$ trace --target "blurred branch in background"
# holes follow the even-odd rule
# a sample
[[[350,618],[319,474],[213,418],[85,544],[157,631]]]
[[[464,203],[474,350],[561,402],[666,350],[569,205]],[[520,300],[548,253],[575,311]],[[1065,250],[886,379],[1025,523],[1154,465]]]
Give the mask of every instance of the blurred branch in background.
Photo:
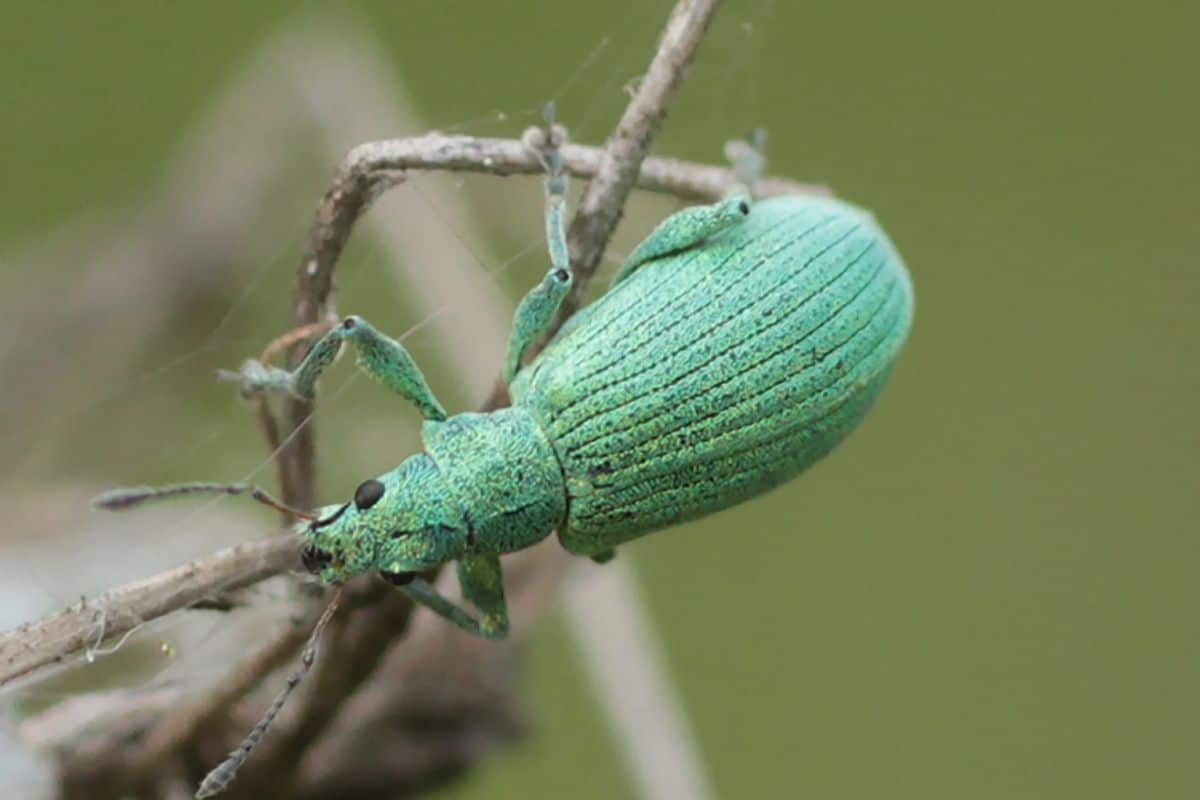
[[[569,560],[552,542],[506,559],[510,600],[518,624],[510,640],[499,645],[474,639],[423,613],[408,623],[411,610],[403,596],[371,582],[353,586],[353,613],[343,613],[328,632],[324,657],[307,688],[231,789],[231,796],[389,796],[436,785],[473,764],[489,749],[520,734],[522,723],[511,697],[516,649],[531,621],[547,608]],[[101,697],[70,700],[21,727],[26,739],[58,753],[64,796],[99,797],[141,788],[166,797],[214,765],[250,725],[262,706],[251,690],[304,641],[302,626],[292,625],[234,669],[234,678],[194,702],[172,689],[115,698],[107,710]],[[594,272],[631,189],[636,185],[690,199],[716,199],[735,179],[729,170],[666,159],[646,159],[646,153],[718,3],[680,1],[672,16],[654,59],[606,149],[570,146],[563,151],[571,174],[592,179],[579,205],[570,241],[580,289]],[[541,166],[517,141],[431,135],[357,146],[346,159],[314,220],[310,248],[298,268],[292,324],[316,323],[332,313],[333,268],[358,216],[407,169],[463,170],[499,174],[537,174]],[[383,86],[363,46],[339,47],[337,34],[327,38],[285,37],[271,48],[227,106],[186,162],[219,162],[224,136],[238,137],[243,159],[251,138],[282,168],[270,135],[247,136],[233,124],[250,98],[276,95],[274,81],[305,98],[304,113],[317,120],[330,149],[345,153],[347,134],[361,141],[378,128],[379,119],[364,123],[363,109],[403,108],[397,87]],[[408,277],[427,306],[454,294],[477,310],[478,331],[441,340],[473,392],[481,391],[480,376],[498,362],[509,316],[502,300],[470,271],[448,274],[429,239],[441,229],[426,206],[388,215],[380,238],[406,267],[439,263],[439,269],[413,269]],[[78,648],[75,638],[57,636],[55,648],[30,657],[31,632],[51,623],[91,632],[95,620],[60,616],[0,638],[0,683]],[[301,426],[283,475],[288,502],[311,505],[315,496],[315,459],[309,426]],[[668,735],[681,745],[662,768],[684,772],[680,780],[701,797],[705,780],[669,691],[661,690]],[[121,596],[108,597],[109,636],[121,635],[146,620],[193,603],[198,597],[185,591],[136,608],[119,608]],[[625,642],[646,641],[650,627],[633,601],[616,619],[586,601],[568,604],[577,626],[632,625]],[[221,587],[248,574],[248,558],[202,558],[186,572],[212,576],[203,586]],[[164,238],[151,247],[135,234],[116,249],[146,253],[134,263],[153,268],[158,252],[172,250],[171,229],[152,217],[138,227]],[[254,559],[270,554],[253,578],[290,568],[295,546],[285,537],[247,545]],[[620,652],[634,685],[664,686],[655,656],[636,646]],[[244,216],[208,213],[223,206],[218,180],[203,207],[179,214],[185,238],[197,235],[185,223],[215,220],[236,230]],[[598,570],[592,581],[611,581],[607,591],[630,598],[628,574]],[[762,195],[813,188],[771,179],[755,189]],[[383,129],[411,128],[411,113],[384,114]],[[238,195],[266,204],[265,181]],[[311,407],[296,405],[289,413],[293,427],[311,416]],[[137,283],[137,273],[108,278],[110,287]],[[647,796],[661,795],[663,782],[641,781]],[[219,225],[199,238],[234,239]],[[622,688],[598,678],[594,683],[609,696]],[[236,174],[263,176],[263,165],[257,162]],[[195,187],[176,186],[169,195],[188,198]],[[589,665],[598,673],[611,667],[591,662],[595,647],[587,647]],[[637,727],[618,725],[622,737],[637,737]],[[448,195],[438,199],[442,209],[458,202]],[[79,305],[98,301],[81,290]],[[469,218],[460,202],[452,213]],[[649,741],[647,752],[667,752]],[[106,302],[121,302],[110,290]]]
[[[634,572],[625,562],[615,562],[578,576],[564,591],[567,613],[578,623],[571,628],[597,695],[606,699],[602,706],[643,798],[706,798],[712,796],[701,752],[690,733],[683,704],[666,669],[661,646],[643,606]]]

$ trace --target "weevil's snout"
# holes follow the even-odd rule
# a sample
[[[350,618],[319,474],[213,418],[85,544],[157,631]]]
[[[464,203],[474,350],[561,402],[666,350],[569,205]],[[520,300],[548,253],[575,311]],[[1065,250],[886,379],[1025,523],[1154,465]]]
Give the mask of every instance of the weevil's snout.
[[[304,541],[300,554],[301,563],[306,571],[331,584],[341,583],[351,575],[348,569],[347,559],[353,550],[355,528],[352,515],[347,513],[350,507],[349,503],[339,506],[327,506],[318,510],[317,520],[297,526],[297,532],[301,534]]]
[[[313,544],[309,543],[303,549],[301,553],[301,560],[304,567],[308,572],[318,576],[333,560],[333,554],[319,548]]]
[[[352,501],[339,505],[326,506],[317,510],[316,519],[300,529],[304,539],[304,546],[300,554],[304,568],[325,583],[339,584],[374,567],[381,535],[391,528],[387,505],[380,502],[387,490],[380,480],[372,479],[363,482],[356,491]]]
[[[426,454],[411,457],[390,474],[361,482],[349,503],[318,508],[315,520],[299,530],[303,539],[301,558],[305,568],[326,584],[340,584],[366,572],[381,572],[388,581],[402,585],[413,578],[412,574],[461,556],[467,543],[467,528],[454,515],[462,513],[454,503],[448,501],[436,467]]]

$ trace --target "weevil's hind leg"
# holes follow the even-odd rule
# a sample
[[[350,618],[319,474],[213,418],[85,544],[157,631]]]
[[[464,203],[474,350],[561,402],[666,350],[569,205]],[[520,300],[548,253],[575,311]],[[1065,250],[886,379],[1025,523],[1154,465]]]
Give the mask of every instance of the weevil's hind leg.
[[[546,171],[545,188],[545,228],[551,267],[542,281],[523,298],[515,314],[504,366],[504,378],[511,383],[519,370],[524,353],[547,332],[573,283],[565,225],[567,180],[560,148],[566,141],[566,129],[554,122],[552,104],[547,104],[544,114],[547,124],[547,129],[530,128],[522,139],[526,146],[541,162]]]
[[[247,361],[239,373],[225,376],[241,380],[243,393],[251,394],[262,390],[285,392],[307,399],[313,397],[317,380],[339,354],[344,343],[349,342],[357,349],[359,367],[416,406],[426,419],[441,420],[446,419],[446,412],[431,390],[421,371],[405,348],[398,342],[383,334],[362,318],[351,316],[323,336],[312,348],[294,372],[266,366],[256,361]]]
[[[687,208],[669,217],[657,226],[629,257],[614,279],[612,285],[616,285],[649,261],[695,247],[729,227],[742,221],[750,212],[751,187],[761,178],[766,163],[763,151],[765,144],[765,131],[757,128],[746,141],[737,140],[726,143],[725,154],[730,161],[736,180],[725,193],[724,200],[714,204]]]
[[[695,247],[724,230],[742,221],[751,211],[748,195],[739,194],[714,204],[690,207],[673,214],[657,226],[629,257],[614,279],[612,285],[616,285],[649,261]]]
[[[569,525],[561,525],[557,531],[557,537],[561,545],[565,550],[573,555],[590,559],[596,563],[603,564],[607,563],[617,556],[616,546],[622,543],[620,539],[614,540],[612,536],[597,531],[583,532],[574,529]]]
[[[400,588],[414,600],[466,631],[490,639],[501,639],[507,635],[509,624],[500,563],[498,555],[490,554],[463,559],[458,565],[458,575],[464,598],[479,610],[481,617],[477,619],[464,609],[441,595],[434,586],[419,578],[415,578]]]

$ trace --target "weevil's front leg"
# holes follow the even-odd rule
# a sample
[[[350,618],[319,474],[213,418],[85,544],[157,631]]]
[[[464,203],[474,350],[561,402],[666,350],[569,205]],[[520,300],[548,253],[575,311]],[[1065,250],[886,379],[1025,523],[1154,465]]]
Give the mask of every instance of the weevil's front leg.
[[[547,243],[552,266],[541,282],[524,297],[515,314],[504,366],[504,378],[511,383],[520,368],[522,359],[528,348],[544,335],[552,323],[562,302],[569,292],[573,282],[565,225],[567,178],[559,149],[566,139],[566,130],[553,122],[553,112],[550,108],[546,113],[548,128],[545,132],[535,127],[527,131],[524,140],[527,147],[535,153],[546,169],[547,175],[544,182],[546,202],[545,217]]]
[[[446,412],[431,390],[421,371],[405,348],[398,342],[383,334],[361,317],[351,316],[323,336],[310,350],[298,367],[292,372],[264,365],[254,360],[245,363],[237,377],[241,380],[243,392],[250,393],[265,390],[286,392],[306,399],[314,397],[316,381],[339,354],[344,343],[348,342],[356,347],[359,367],[415,405],[426,419],[441,420],[446,419]]]
[[[416,578],[401,587],[414,601],[426,607],[466,631],[490,639],[501,639],[507,635],[509,625],[499,557],[493,554],[464,558],[458,565],[458,575],[464,598],[479,610],[481,616],[478,620],[468,612],[443,596],[432,585],[420,578]]]

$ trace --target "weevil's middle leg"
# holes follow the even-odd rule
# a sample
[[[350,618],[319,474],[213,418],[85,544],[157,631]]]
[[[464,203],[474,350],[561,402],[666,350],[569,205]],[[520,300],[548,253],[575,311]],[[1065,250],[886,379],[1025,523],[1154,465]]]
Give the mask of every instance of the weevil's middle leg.
[[[385,578],[395,583],[416,602],[428,608],[467,632],[490,639],[501,639],[507,635],[509,624],[500,563],[498,555],[488,554],[462,559],[458,565],[458,576],[464,599],[479,610],[481,616],[477,619],[467,611],[438,592],[436,588],[420,577],[398,581],[384,573]]]
[[[307,399],[314,396],[316,381],[336,358],[345,342],[353,344],[357,351],[359,367],[415,405],[426,419],[441,420],[446,419],[446,412],[430,388],[421,371],[405,348],[397,341],[383,334],[362,318],[351,315],[317,341],[294,372],[268,366],[254,360],[247,361],[239,373],[228,376],[241,380],[243,392],[249,394],[264,390],[289,393]]]
[[[515,314],[504,366],[504,377],[510,383],[519,371],[523,356],[530,346],[540,339],[550,327],[563,301],[570,291],[573,281],[565,225],[567,180],[560,148],[566,141],[566,129],[554,122],[552,104],[545,111],[547,129],[530,128],[522,141],[538,158],[546,170],[544,185],[546,201],[545,216],[546,235],[551,267],[541,282],[524,297]]]

